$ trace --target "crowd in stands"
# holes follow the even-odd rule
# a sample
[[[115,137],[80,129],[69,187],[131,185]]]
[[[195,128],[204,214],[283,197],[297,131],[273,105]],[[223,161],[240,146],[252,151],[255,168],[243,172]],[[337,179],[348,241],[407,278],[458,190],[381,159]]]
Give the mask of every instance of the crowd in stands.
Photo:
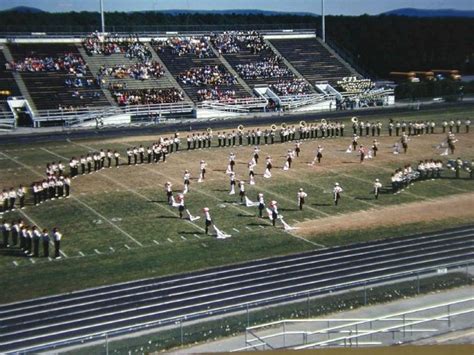
[[[126,55],[124,56],[131,59],[137,59],[142,62],[146,62],[151,60],[152,54],[146,44],[142,43],[137,35],[120,36],[116,34],[112,34],[105,36],[96,32],[83,39],[83,45],[88,55],[90,56],[100,54],[105,55],[109,55],[117,53]]]
[[[237,83],[237,79],[231,74],[226,71],[223,66],[217,65],[206,65],[206,66],[190,68],[190,69],[183,72],[178,75],[177,80],[181,83],[185,85],[203,86],[208,85],[216,86],[233,85]]]
[[[175,88],[169,88],[167,89],[148,89],[140,90],[118,91],[114,92],[113,95],[119,106],[134,105],[161,104],[164,103],[173,103],[183,101],[184,97],[182,91]]]
[[[155,61],[148,61],[146,62],[137,63],[129,65],[117,65],[110,67],[102,66],[99,70],[97,77],[97,81],[102,82],[103,77],[112,77],[117,79],[132,78],[138,80],[146,80],[150,78],[159,78],[164,75],[164,71],[163,66],[159,63]]]
[[[271,57],[265,58],[261,61],[255,62],[253,63],[239,64],[236,66],[236,70],[242,78],[243,77],[245,80],[254,79],[281,78],[282,77],[292,77],[293,75],[291,71],[284,65],[281,57],[275,55]]]
[[[157,52],[162,52],[169,51],[173,54],[178,56],[182,56],[187,54],[191,54],[196,56],[200,58],[206,58],[215,57],[213,52],[209,45],[209,37],[201,36],[203,37],[174,37],[164,40],[152,40],[151,45],[156,48]]]
[[[13,61],[6,63],[6,69],[21,72],[65,72],[80,77],[85,75],[87,71],[87,65],[83,58],[79,54],[71,53],[66,53],[62,56],[52,57],[53,56],[39,57],[30,56],[18,61]]]
[[[225,54],[238,53],[243,50],[248,50],[253,54],[257,54],[264,50],[268,49],[268,47],[264,40],[263,36],[259,33],[255,31],[231,31],[218,34],[211,35],[211,43],[216,47],[220,54]]]
[[[271,84],[270,87],[277,95],[285,96],[288,95],[295,95],[306,94],[310,92],[310,87],[308,83],[303,79],[294,79],[290,80],[281,80],[276,83]]]
[[[212,88],[201,89],[197,91],[199,101],[214,100],[224,101],[228,101],[234,99],[237,93],[233,90],[220,90],[218,87],[210,89]]]

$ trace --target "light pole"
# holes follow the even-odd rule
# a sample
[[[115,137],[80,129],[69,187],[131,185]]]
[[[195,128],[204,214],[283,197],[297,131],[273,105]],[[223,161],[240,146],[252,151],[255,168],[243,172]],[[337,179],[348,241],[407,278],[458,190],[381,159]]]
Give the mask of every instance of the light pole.
[[[101,23],[101,32],[104,33],[105,33],[105,26],[104,11],[103,0],[100,0],[100,7]]]
[[[326,41],[325,30],[325,21],[324,4],[324,0],[321,0],[321,11],[322,29],[322,39],[324,43]]]

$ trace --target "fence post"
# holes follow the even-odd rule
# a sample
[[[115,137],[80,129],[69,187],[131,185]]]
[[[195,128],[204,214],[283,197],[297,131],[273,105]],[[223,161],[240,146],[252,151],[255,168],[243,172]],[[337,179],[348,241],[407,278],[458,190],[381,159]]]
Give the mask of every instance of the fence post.
[[[249,305],[247,302],[246,306],[247,320],[247,327],[251,326],[250,325],[250,321],[249,310]]]

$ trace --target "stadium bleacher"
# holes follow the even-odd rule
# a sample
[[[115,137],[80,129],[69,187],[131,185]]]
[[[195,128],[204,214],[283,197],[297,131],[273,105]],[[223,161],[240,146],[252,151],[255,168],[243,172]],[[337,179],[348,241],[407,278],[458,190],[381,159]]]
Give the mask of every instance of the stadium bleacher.
[[[88,69],[85,75],[81,76],[82,81],[91,83],[80,87],[67,87],[65,84],[66,79],[72,76],[64,71],[21,71],[19,72],[38,110],[49,109],[67,108],[72,110],[77,108],[88,107],[101,107],[110,105],[104,96],[101,90],[94,82],[94,78]],[[70,53],[76,56],[81,56],[75,44],[49,44],[15,44],[9,45],[9,47],[15,62],[19,62],[28,57],[44,58],[49,57],[60,57],[65,55],[65,53]]]
[[[335,84],[339,80],[344,77],[352,76],[355,74],[348,68],[334,55],[330,52],[315,38],[309,38],[307,39],[275,39],[269,40],[273,45],[291,64],[301,74],[313,85],[317,81],[327,81],[331,84]]]
[[[8,96],[20,96],[21,94],[16,82],[13,77],[11,72],[7,70],[5,65],[7,61],[3,53],[0,49],[0,92],[3,92],[0,95],[0,112],[9,112],[7,104],[7,100]],[[7,93],[8,92],[11,94],[7,95]]]

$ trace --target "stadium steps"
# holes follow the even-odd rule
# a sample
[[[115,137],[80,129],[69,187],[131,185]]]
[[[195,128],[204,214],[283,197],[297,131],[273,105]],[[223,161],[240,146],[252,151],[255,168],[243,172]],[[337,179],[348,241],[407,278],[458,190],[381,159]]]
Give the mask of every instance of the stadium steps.
[[[37,108],[23,79],[19,73],[11,71],[11,75],[14,79],[18,90],[17,94],[20,93],[28,102],[32,111],[35,113],[37,112]],[[12,62],[14,59],[10,50],[5,44],[2,48],[3,56],[7,62]],[[2,71],[5,67],[3,64]],[[16,90],[11,90],[14,92]]]
[[[300,39],[296,41],[292,39],[275,39],[269,40],[274,47],[289,61],[294,68],[298,71],[313,85],[317,81],[327,81],[333,85],[344,77],[350,76],[354,75],[354,71],[342,63],[339,58],[316,38],[310,38],[308,39]]]
[[[413,277],[415,272],[425,268],[433,269],[449,263],[459,265],[472,264],[474,230],[473,225],[444,231],[360,243],[338,247],[315,250],[309,252],[257,260],[230,266],[225,266],[178,275],[136,281],[14,303],[0,306],[0,351],[5,352],[32,350],[39,346],[61,342],[79,341],[111,331],[122,333],[131,332],[135,326],[167,325],[181,319],[193,319],[234,311],[244,310],[255,301],[260,305],[293,301],[302,297],[307,297],[310,290],[313,296],[363,285],[370,285],[372,278],[382,278],[385,282],[405,277]]]
[[[150,51],[152,54],[152,59],[160,63],[163,67],[165,71],[164,77],[169,81],[170,85],[169,87],[177,88],[181,87],[180,86],[165,64],[158,55],[155,50],[150,44],[149,47]],[[192,102],[191,98],[190,98],[184,90],[182,90],[183,94],[184,94],[185,102]]]
[[[82,56],[85,59],[90,71],[94,74],[94,71],[96,74],[98,69],[92,68],[91,65],[90,61],[88,59],[89,57],[86,52],[82,46],[77,46],[79,52]],[[116,102],[113,98],[109,90],[106,89],[102,87],[101,89],[103,93],[105,98],[106,98],[110,105],[114,106],[118,106]]]
[[[354,76],[360,77],[361,75],[346,61],[336,52],[331,48],[328,44],[318,37],[316,39],[320,42],[322,46],[326,48],[334,57],[338,59],[338,61],[344,65],[352,74]]]
[[[269,40],[265,40],[265,43],[271,48],[273,52],[282,58],[283,58],[283,62],[292,72],[295,76],[295,78],[302,79],[308,84],[312,93],[316,93],[316,91],[311,83],[286,59]]]
[[[210,47],[215,55],[219,58],[220,62],[224,65],[229,72],[236,77],[239,83],[249,94],[251,97],[253,94],[253,90],[247,84],[238,74],[225,58],[224,56],[220,55],[219,54],[212,44],[209,44]]]

